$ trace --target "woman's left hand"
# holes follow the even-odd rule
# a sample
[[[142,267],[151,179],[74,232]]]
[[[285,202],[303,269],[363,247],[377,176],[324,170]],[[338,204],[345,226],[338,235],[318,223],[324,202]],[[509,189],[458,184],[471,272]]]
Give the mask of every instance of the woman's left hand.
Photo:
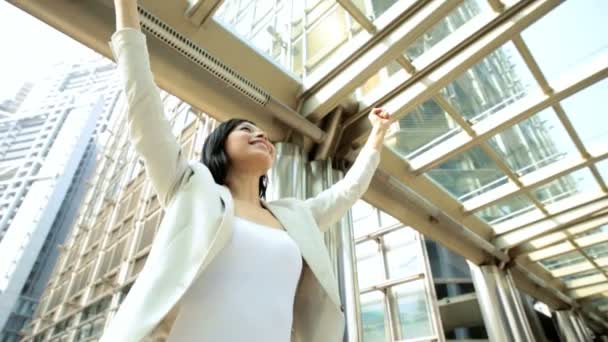
[[[382,149],[384,138],[391,124],[391,117],[389,113],[380,108],[373,108],[368,116],[368,118],[372,125],[372,129],[366,143],[370,147],[379,151]]]
[[[373,127],[382,131],[386,132],[390,126],[392,122],[391,121],[391,115],[387,112],[381,108],[373,108],[368,116],[368,118]]]

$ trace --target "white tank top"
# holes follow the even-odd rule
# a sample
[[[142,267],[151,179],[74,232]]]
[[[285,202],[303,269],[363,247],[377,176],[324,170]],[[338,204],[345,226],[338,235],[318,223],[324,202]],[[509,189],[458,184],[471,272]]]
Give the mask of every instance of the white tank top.
[[[254,341],[273,342],[290,342],[294,298],[302,267],[301,253],[297,245],[285,231],[265,226],[234,216],[233,233],[229,241],[186,292],[181,302],[181,308],[168,338],[168,342],[231,342]]]

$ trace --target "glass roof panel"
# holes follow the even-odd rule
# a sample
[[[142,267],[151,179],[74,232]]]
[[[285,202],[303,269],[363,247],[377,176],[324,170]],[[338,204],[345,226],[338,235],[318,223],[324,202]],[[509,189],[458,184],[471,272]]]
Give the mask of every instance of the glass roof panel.
[[[433,100],[429,100],[416,108],[416,109],[398,120],[394,125],[394,132],[385,138],[385,144],[403,158],[410,158],[414,157],[413,152],[421,153],[454,135],[462,131],[459,127],[443,109]]]
[[[602,253],[608,249],[608,226],[605,225],[585,232],[578,235],[575,240],[579,246],[584,248],[585,251],[588,251],[590,256],[595,257],[603,257]]]
[[[495,136],[488,140],[489,144],[508,165],[520,176],[527,174],[571,155],[578,154],[575,146],[553,109],[549,108],[542,111]]]
[[[608,159],[606,159],[596,164],[599,171],[604,181],[604,182],[608,182]]]
[[[603,233],[608,232],[608,225],[602,225],[602,226],[588,230],[576,235],[577,242],[579,239],[583,238],[583,240],[588,240],[599,234]]]
[[[605,150],[608,146],[608,125],[602,124],[598,124],[598,119],[604,116],[606,111],[605,101],[608,96],[608,78],[593,85],[573,95],[561,102],[563,107],[584,145],[589,149],[601,147]]]
[[[565,1],[538,21],[522,32],[522,36],[549,82],[558,78],[573,67],[584,63],[608,48],[608,34],[601,34],[606,32],[606,13],[608,13],[608,2],[603,0],[578,0],[576,1]],[[557,39],[547,39],[549,32],[552,37],[560,37]],[[574,25],[565,25],[565,23],[577,23]]]
[[[608,310],[608,296],[607,298],[605,294],[601,294],[596,296],[595,297],[591,302],[591,306],[601,311],[605,311]]]
[[[383,91],[382,87],[386,84],[389,79],[398,72],[401,73],[405,73],[401,66],[395,61],[391,61],[388,65],[382,68],[367,80],[355,91],[355,95],[357,99],[368,98],[378,98],[384,95],[380,93]]]
[[[548,270],[551,271],[568,266],[574,265],[582,262],[586,260],[582,254],[578,251],[574,251],[569,253],[548,259],[542,260],[539,263]]]
[[[490,224],[495,224],[515,217],[521,215],[534,209],[535,207],[531,201],[524,195],[515,195],[500,202],[492,206],[483,209],[475,213],[475,215]]]
[[[603,244],[599,244],[589,247],[583,249],[586,254],[595,259],[603,257],[608,256],[608,244],[606,243],[601,243]]]
[[[478,0],[466,0],[452,11],[444,18],[423,34],[413,43],[408,47],[404,53],[410,60],[414,60],[423,54],[471,19],[483,11],[489,10],[489,6],[486,1]],[[397,62],[393,61],[365,82],[355,93],[358,99],[363,96],[368,98],[365,102],[373,102],[380,97],[372,92],[378,88],[389,83],[389,80],[399,80],[399,84],[408,75]],[[356,5],[361,9],[366,8],[365,12],[369,15],[374,12],[369,8],[377,6],[378,3],[383,3],[387,2],[392,5],[395,1],[394,0],[382,1],[375,1],[365,4],[362,0]],[[380,8],[386,8],[388,4],[382,4]],[[391,78],[397,71],[401,72],[395,77]]]
[[[567,284],[569,283],[572,284],[572,282],[592,276],[596,275],[601,273],[596,269],[592,269],[592,270],[587,271],[569,275],[561,277],[559,278]]]
[[[568,275],[573,275],[578,273],[595,269],[594,265],[585,259],[584,261],[572,264],[566,265],[556,268],[551,271],[551,275],[555,277],[562,277]]]
[[[336,1],[326,0],[303,1],[299,0],[253,0],[247,1],[225,0],[215,14],[213,18],[225,26],[272,60],[299,76],[310,74],[340,47],[352,39],[362,29]]]
[[[491,10],[487,1],[477,0],[466,0],[453,10],[444,18],[428,30],[411,45],[406,49],[405,54],[410,60],[414,60],[420,56],[473,18],[484,11]]]
[[[520,55],[510,41],[491,53],[440,91],[457,111],[472,124],[476,123],[489,117],[527,94],[532,87],[537,87],[531,73]]]
[[[379,17],[392,7],[396,3],[400,0],[373,0],[369,1],[363,0],[351,0],[368,18],[373,19]],[[416,2],[413,0],[407,0],[401,2],[411,3]]]
[[[542,248],[559,241],[566,239],[566,235],[561,232],[558,232],[539,238],[530,241],[530,245],[536,248]],[[578,224],[568,229],[569,234],[572,234],[578,236],[582,236],[583,233],[587,232],[596,228],[596,225],[585,223],[581,223],[583,224]]]
[[[503,184],[507,182],[507,177],[499,168],[491,158],[479,147],[475,146],[469,150],[446,161],[428,172],[427,175],[441,186],[452,195],[462,201],[473,196],[483,193]]]
[[[533,261],[537,261],[556,256],[561,255],[575,250],[573,244],[569,241],[565,241],[563,242],[554,244],[548,247],[539,249],[531,252],[528,255],[529,259]]]
[[[575,235],[573,240],[581,247],[587,247],[599,244],[600,243],[608,242],[608,225],[605,225],[587,230]],[[575,247],[568,241],[557,243],[545,248],[536,240],[532,241],[532,245],[540,249],[529,253],[529,258],[534,261],[544,259],[553,256],[560,255],[575,249]],[[559,234],[563,237],[560,239],[564,239],[567,237],[562,233],[550,234],[553,235]],[[568,230],[570,234],[576,234],[572,230]],[[554,243],[557,241],[553,241],[549,243]]]
[[[557,211],[565,209],[563,203],[567,207],[573,206],[582,202],[595,194],[602,192],[589,169],[585,168],[573,172],[563,177],[557,179],[549,183],[539,187],[532,191],[535,198],[545,205],[550,212]],[[574,201],[565,202],[569,199],[573,199]],[[554,207],[556,210],[549,210]],[[584,196],[575,196],[580,194]]]

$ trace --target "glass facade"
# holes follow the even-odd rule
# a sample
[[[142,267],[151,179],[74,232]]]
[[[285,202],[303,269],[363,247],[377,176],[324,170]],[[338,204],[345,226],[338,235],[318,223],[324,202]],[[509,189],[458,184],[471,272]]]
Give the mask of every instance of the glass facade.
[[[436,338],[439,333],[437,329],[438,319],[433,313],[436,302],[433,291],[429,287],[432,281],[426,267],[428,260],[424,257],[422,236],[414,230],[363,201],[358,201],[353,208],[353,226],[356,242],[357,271],[361,296],[361,313],[364,341],[404,341],[425,338]]]
[[[214,16],[217,21],[225,25],[268,57],[296,75],[302,77],[312,74],[318,67],[324,61],[361,31],[361,28],[341,6],[333,0],[228,0],[223,3]]]

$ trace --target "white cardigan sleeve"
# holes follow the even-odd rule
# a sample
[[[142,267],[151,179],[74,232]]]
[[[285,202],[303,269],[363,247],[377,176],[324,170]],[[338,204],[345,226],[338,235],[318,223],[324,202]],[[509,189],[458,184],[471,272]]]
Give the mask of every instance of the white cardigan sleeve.
[[[125,28],[117,31],[112,35],[110,46],[117,64],[127,102],[127,116],[130,138],[138,154],[143,160],[147,174],[157,194],[162,207],[166,207],[183,181],[187,179],[191,172],[186,159],[182,156],[181,148],[171,130],[170,124],[164,114],[164,108],[159,91],[154,81],[150,65],[145,35],[139,30],[131,28]]]
[[[355,161],[343,178],[330,187],[315,196],[304,201],[304,203],[311,211],[322,233],[327,230],[335,223],[343,217],[346,213],[367,190],[380,161],[380,152],[371,148],[364,146],[360,151]]]

